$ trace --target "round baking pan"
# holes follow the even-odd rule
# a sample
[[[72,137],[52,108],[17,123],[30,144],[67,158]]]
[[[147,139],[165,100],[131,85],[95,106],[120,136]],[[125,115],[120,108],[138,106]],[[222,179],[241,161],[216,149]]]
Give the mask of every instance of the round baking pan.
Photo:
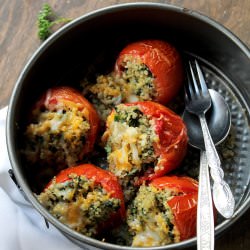
[[[232,127],[228,139],[219,148],[226,179],[232,188],[236,201],[236,209],[234,215],[231,219],[225,220],[219,217],[215,231],[216,237],[231,226],[250,206],[249,182],[250,174],[250,131],[249,126],[250,114],[249,110],[250,104],[250,75],[249,70],[250,66],[249,49],[234,35],[228,30],[206,16],[190,10],[169,5],[150,3],[133,3],[113,6],[90,13],[79,18],[66,25],[48,39],[34,54],[24,68],[16,84],[11,97],[7,119],[7,146],[14,175],[20,188],[26,197],[43,216],[48,221],[56,226],[65,236],[86,249],[138,249],[130,247],[124,247],[99,241],[79,234],[57,220],[42,207],[35,197],[32,183],[25,170],[20,151],[22,134],[24,130],[26,116],[31,104],[35,102],[44,90],[54,85],[69,85],[78,88],[81,80],[87,73],[90,65],[95,65],[95,71],[101,73],[108,72],[113,64],[118,53],[127,43],[141,39],[163,39],[175,45],[179,51],[191,54],[201,62],[209,87],[217,90],[222,93],[228,103],[232,113]],[[150,249],[182,249],[196,244],[196,237],[182,242],[160,247],[153,247]],[[194,166],[191,170],[186,160],[182,168],[191,175],[195,173],[198,166]],[[187,158],[200,158],[194,153],[188,154]]]

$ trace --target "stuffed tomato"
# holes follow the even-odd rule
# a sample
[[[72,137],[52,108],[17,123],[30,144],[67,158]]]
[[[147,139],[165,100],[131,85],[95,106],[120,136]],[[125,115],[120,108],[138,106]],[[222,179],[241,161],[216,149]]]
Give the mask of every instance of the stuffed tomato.
[[[197,200],[198,198],[198,185],[197,181],[188,177],[164,176],[152,180],[148,185],[142,184],[135,198],[130,205],[127,212],[127,222],[129,230],[132,235],[132,246],[139,247],[145,247],[160,246],[181,241],[192,237],[196,235]]]
[[[62,171],[55,177],[52,180],[38,197],[38,199],[43,206],[48,209],[48,211],[60,221],[76,231],[88,236],[94,237],[101,233],[105,229],[119,225],[125,218],[125,209],[123,195],[121,188],[115,176],[108,171],[91,164],[84,164],[68,168]]]
[[[149,102],[142,102],[123,104],[117,105],[107,119],[106,130],[102,138],[108,155],[109,170],[121,179],[136,177],[141,184],[143,180],[149,180],[163,175],[178,167],[186,154],[187,144],[187,134],[186,127],[181,118],[169,109],[157,103],[148,101]]]
[[[107,75],[101,75],[97,77],[96,82],[97,83],[91,84],[84,83],[84,93],[89,96],[92,101],[103,118],[104,120],[112,108],[116,105],[122,103],[141,101],[153,101],[165,104],[172,100],[177,94],[183,82],[183,69],[180,55],[174,47],[165,41],[159,40],[145,40],[132,43],[126,46],[120,53],[116,61],[114,71]]]
[[[125,47],[121,52],[116,62],[115,69],[116,73],[121,75],[126,81],[129,87],[129,96],[139,101],[151,100],[163,104],[165,104],[176,96],[183,82],[183,69],[180,55],[174,47],[165,41],[159,40],[144,40],[142,41],[134,42]]]
[[[82,159],[84,155],[90,152],[93,148],[97,134],[99,125],[99,119],[97,113],[91,104],[77,91],[69,87],[55,87],[48,90],[35,105],[32,111],[30,122],[26,128],[25,137],[26,148],[24,152],[28,161],[32,164],[43,164],[55,166],[55,164],[61,168],[77,164]]]

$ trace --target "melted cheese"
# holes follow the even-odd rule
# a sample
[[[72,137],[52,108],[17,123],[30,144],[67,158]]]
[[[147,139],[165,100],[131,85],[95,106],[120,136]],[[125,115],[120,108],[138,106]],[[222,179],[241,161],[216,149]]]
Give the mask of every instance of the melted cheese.
[[[112,152],[109,156],[108,159],[112,166],[114,166],[116,170],[120,171],[124,170],[128,172],[134,167],[140,169],[141,160],[139,159],[139,155],[141,152],[141,148],[138,144],[142,135],[138,128],[130,127],[125,123],[112,122],[110,128],[112,135],[112,143],[113,147]],[[131,160],[128,158],[131,157]]]
[[[159,228],[156,227],[152,228],[146,227],[144,231],[142,231],[136,235],[133,239],[133,241],[132,246],[137,247],[143,247],[160,246],[161,244],[161,242],[162,240],[159,233]]]

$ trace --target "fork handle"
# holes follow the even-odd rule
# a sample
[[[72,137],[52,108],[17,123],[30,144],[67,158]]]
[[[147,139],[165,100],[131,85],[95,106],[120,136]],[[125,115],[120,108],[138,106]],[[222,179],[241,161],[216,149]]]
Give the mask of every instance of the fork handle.
[[[201,150],[200,163],[199,183],[198,200],[197,223],[197,250],[214,250],[214,222],[213,209],[210,184],[208,164],[207,163],[206,152]]]
[[[199,117],[204,138],[207,160],[209,166],[211,170],[211,176],[214,182],[213,185],[213,198],[215,206],[221,215],[226,218],[230,218],[233,214],[235,205],[235,201],[229,186],[224,180],[224,173],[221,167],[221,162],[218,154],[212,139],[209,131],[204,113],[199,116]]]
[[[214,144],[208,128],[205,116],[205,114],[204,113],[199,116],[202,130],[203,134],[205,147],[206,151],[208,165],[210,166],[211,170],[211,172],[213,168],[214,175],[212,175],[214,181],[219,182],[223,179],[224,175],[223,171],[220,166],[221,164],[221,162],[218,154]]]

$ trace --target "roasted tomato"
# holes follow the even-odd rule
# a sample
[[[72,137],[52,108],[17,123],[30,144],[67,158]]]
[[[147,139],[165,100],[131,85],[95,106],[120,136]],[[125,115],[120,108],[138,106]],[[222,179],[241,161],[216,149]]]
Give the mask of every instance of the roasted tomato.
[[[198,189],[198,182],[192,178],[186,177],[168,176],[164,176],[151,181],[151,185],[157,188],[162,190],[167,188],[167,189],[177,193],[177,195],[167,201],[167,202],[171,209],[174,215],[174,223],[177,227],[180,233],[180,239],[183,240],[187,239],[196,235],[196,223],[197,211]]]
[[[109,116],[107,120],[107,128],[102,139],[105,145],[108,156],[109,169],[117,176],[122,179],[130,177],[139,176],[138,184],[145,180],[150,180],[157,177],[162,176],[179,166],[186,153],[187,145],[187,133],[186,128],[181,118],[169,109],[157,103],[148,101],[149,102],[140,102],[125,104],[121,104],[116,107]]]
[[[32,111],[31,121],[28,125],[25,133],[26,141],[26,147],[24,151],[28,161],[33,164],[42,164],[57,165],[62,167],[66,167],[74,165],[82,159],[84,155],[90,152],[93,148],[97,134],[99,125],[99,119],[97,113],[90,103],[78,92],[72,88],[68,87],[55,87],[48,90],[36,104]]]
[[[115,72],[121,75],[127,82],[130,87],[130,92],[131,100],[144,101],[150,100],[164,104],[165,104],[174,98],[177,94],[183,82],[183,68],[180,55],[174,47],[165,41],[157,40],[145,40],[132,43],[126,46],[121,52],[116,62],[115,68]]]
[[[181,241],[195,236],[196,232],[196,220],[198,192],[198,182],[188,177],[165,176],[157,178],[146,184],[141,185],[139,190],[135,198],[129,206],[127,213],[127,222],[129,227],[129,231],[133,234],[132,246],[141,247],[160,246]]]
[[[84,164],[68,168],[62,171],[55,177],[52,180],[38,197],[39,201],[47,208],[52,215],[73,229],[88,236],[95,236],[103,232],[102,230],[119,225],[125,218],[125,210],[123,194],[121,188],[115,175],[108,171],[91,164]]]

